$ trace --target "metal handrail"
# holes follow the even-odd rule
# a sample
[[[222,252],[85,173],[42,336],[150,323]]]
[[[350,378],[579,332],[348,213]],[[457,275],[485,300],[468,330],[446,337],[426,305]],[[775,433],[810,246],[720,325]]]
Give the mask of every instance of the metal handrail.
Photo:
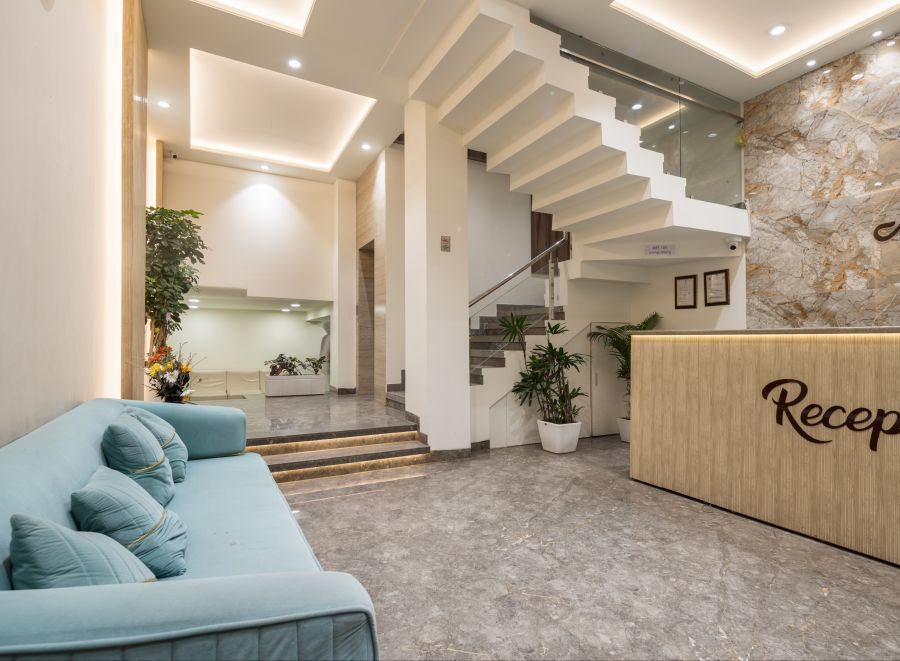
[[[527,269],[567,243],[570,237],[567,232],[564,237],[549,247],[544,250],[525,264],[510,274],[481,294],[470,301],[469,306],[470,308],[509,282],[514,278]]]

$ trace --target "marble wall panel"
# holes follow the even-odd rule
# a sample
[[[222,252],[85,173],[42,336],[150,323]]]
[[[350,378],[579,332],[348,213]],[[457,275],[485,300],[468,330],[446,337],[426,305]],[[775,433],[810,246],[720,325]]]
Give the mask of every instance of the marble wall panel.
[[[881,243],[872,234],[876,226],[900,221],[900,47],[885,40],[786,83],[745,103],[747,145],[744,156],[744,177],[753,234],[747,249],[748,324],[749,328],[900,325],[900,235]]]

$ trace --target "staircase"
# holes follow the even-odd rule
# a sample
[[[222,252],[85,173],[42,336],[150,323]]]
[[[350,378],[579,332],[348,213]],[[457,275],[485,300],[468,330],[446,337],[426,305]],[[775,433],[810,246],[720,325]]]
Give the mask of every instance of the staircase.
[[[487,170],[509,174],[511,190],[532,195],[533,210],[553,214],[553,229],[570,232],[573,250],[566,277],[638,283],[647,281],[647,269],[675,259],[733,256],[723,238],[750,236],[746,211],[685,197],[685,179],[663,173],[663,154],[641,148],[639,127],[614,119],[615,100],[588,88],[588,67],[559,56],[560,36],[531,23],[528,10],[504,0],[471,0],[434,46],[410,79],[408,94],[437,108],[439,122],[463,136],[466,147],[487,153]],[[677,243],[679,253],[670,257],[647,256],[645,246],[650,243]],[[472,355],[474,370],[491,365],[475,362],[482,355]]]
[[[526,335],[543,335],[545,331],[545,323],[549,317],[547,308],[528,305],[497,304],[497,316],[479,316],[479,329],[470,331],[470,385],[483,385],[483,368],[504,367],[506,363],[504,351],[520,349],[516,344],[504,341],[500,318],[513,314],[526,317],[527,323]],[[554,311],[554,320],[564,319],[564,310],[557,307]]]
[[[282,483],[310,479],[340,476],[349,474],[423,463],[430,459],[430,447],[422,442],[416,425],[411,424],[377,429],[348,432],[340,436],[324,434],[248,440],[247,451],[262,455],[277,482]]]

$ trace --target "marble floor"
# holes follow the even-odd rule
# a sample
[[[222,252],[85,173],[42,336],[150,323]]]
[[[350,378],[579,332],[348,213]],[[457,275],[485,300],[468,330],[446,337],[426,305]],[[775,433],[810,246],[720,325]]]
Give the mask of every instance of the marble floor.
[[[289,397],[266,397],[262,395],[253,395],[240,399],[202,401],[202,404],[234,407],[243,410],[247,416],[247,438],[253,440],[290,436],[301,438],[306,435],[317,438],[340,435],[349,431],[364,433],[389,429],[397,431],[416,428],[406,418],[403,412],[375,402],[372,396],[356,395],[339,395],[332,393],[324,395]]]
[[[468,459],[383,471],[383,481],[329,490],[316,489],[287,495],[302,527],[325,569],[352,572],[369,591],[375,604],[383,659],[726,659],[895,659],[900,657],[900,569],[627,479],[628,447],[614,438],[584,440],[575,454],[554,456],[533,445],[476,453]]]

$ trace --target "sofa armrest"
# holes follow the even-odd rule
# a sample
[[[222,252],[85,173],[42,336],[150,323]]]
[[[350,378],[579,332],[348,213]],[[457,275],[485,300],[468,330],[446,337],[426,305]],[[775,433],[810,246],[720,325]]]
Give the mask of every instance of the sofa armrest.
[[[190,459],[201,459],[239,454],[244,451],[246,444],[246,414],[239,409],[220,406],[196,405],[140,401],[124,401],[128,405],[148,410],[172,424],[188,448]]]
[[[378,659],[378,652],[373,603],[362,586],[351,575],[332,572],[291,572],[186,580],[170,580],[153,583],[0,592],[0,658],[44,654],[64,654],[109,651],[124,658],[215,658],[219,659],[310,658]]]

